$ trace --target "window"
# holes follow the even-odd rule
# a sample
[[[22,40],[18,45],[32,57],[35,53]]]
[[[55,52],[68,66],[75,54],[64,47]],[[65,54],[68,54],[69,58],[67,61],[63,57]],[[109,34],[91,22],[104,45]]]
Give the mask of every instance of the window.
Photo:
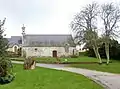
[[[39,49],[35,48],[35,52]]]

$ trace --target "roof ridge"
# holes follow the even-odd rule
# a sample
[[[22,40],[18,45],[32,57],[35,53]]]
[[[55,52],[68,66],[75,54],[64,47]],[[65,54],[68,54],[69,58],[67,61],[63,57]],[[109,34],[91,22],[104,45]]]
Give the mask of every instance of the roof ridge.
[[[16,36],[10,36],[12,37],[16,37]],[[21,37],[22,36],[18,36],[17,37]]]
[[[71,34],[26,34],[26,36],[30,35],[31,36],[36,36],[34,35],[39,36],[37,35],[42,36],[64,36],[73,35]]]

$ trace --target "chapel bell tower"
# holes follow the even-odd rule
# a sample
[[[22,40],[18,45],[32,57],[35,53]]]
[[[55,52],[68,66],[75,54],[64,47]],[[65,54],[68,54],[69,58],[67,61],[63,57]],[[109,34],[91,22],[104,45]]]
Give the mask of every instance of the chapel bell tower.
[[[25,28],[23,23],[22,31],[22,35],[24,38],[25,34]]]

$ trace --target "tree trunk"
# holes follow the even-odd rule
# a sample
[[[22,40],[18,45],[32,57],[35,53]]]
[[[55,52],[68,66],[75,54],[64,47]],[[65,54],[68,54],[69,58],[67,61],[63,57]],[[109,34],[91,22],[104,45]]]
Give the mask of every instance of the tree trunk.
[[[99,58],[99,63],[102,64],[102,60],[99,53],[98,48],[99,47],[93,47],[93,49],[97,58],[98,60]]]
[[[105,50],[107,59],[107,63],[108,65],[110,60],[109,55],[109,43],[105,43]]]

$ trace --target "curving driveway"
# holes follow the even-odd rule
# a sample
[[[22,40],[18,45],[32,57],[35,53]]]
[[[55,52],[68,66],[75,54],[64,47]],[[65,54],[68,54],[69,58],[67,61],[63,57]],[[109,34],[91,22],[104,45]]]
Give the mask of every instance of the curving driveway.
[[[51,68],[51,69],[62,70],[76,73],[81,74],[93,80],[98,83],[104,87],[106,88],[104,89],[120,89],[120,75],[118,74],[109,73],[105,72],[101,72],[92,70],[84,69],[79,68],[67,67],[67,65],[57,64],[49,64],[37,63],[36,65],[40,67]],[[23,62],[12,61],[14,62],[12,63],[16,63],[23,64]]]

